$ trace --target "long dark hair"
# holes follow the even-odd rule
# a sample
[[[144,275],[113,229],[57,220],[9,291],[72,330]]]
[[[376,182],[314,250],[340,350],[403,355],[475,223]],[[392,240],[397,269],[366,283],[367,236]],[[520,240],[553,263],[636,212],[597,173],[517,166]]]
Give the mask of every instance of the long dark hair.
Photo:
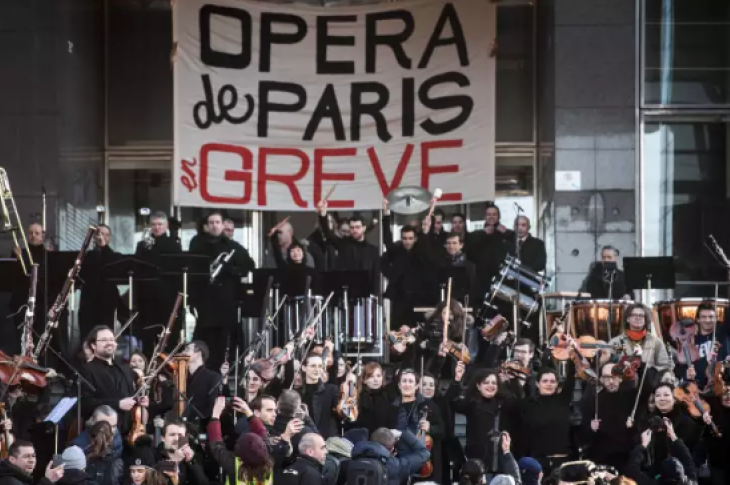
[[[494,376],[497,380],[498,392],[495,396],[496,399],[500,392],[499,376],[496,369],[481,368],[476,370],[469,382],[466,392],[466,399],[469,401],[478,401],[484,398],[478,390],[478,386],[486,379],[490,376]]]
[[[448,339],[455,342],[463,342],[463,334],[464,320],[467,316],[465,311],[461,304],[453,298],[450,303],[450,315],[452,318],[448,326]],[[446,301],[441,301],[437,306],[432,314],[428,319],[428,325],[436,321],[440,321],[443,310],[446,306]]]
[[[101,458],[111,453],[113,446],[113,431],[111,425],[105,421],[99,421],[94,424],[89,431],[90,443],[89,447],[87,449],[87,458]]]
[[[267,457],[264,463],[254,467],[250,466],[243,462],[240,464],[238,480],[241,482],[245,483],[264,484],[272,476],[274,463],[271,457]]]

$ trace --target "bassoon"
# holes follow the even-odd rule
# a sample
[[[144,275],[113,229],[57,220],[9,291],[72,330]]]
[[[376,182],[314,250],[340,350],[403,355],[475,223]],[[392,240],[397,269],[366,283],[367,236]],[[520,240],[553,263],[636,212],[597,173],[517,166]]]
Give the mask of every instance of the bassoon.
[[[52,329],[57,328],[59,320],[67,304],[70,293],[79,274],[84,257],[90,246],[93,236],[98,230],[98,226],[90,226],[85,237],[84,241],[73,266],[70,270],[62,288],[55,301],[49,310],[48,315],[48,319],[44,333],[40,337],[37,345],[34,350],[33,359],[37,362],[40,355],[50,343]]]
[[[38,264],[34,263],[31,268],[29,294],[26,310],[25,318],[23,324],[21,347],[21,356],[31,357],[33,350],[33,327],[36,299],[36,290],[38,278]]]

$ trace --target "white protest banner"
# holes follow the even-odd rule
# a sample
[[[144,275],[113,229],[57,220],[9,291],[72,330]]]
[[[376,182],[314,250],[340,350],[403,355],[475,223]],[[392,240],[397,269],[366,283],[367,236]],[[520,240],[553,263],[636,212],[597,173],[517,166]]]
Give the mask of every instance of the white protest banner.
[[[415,185],[443,191],[443,202],[459,203],[489,200],[494,198],[494,154],[495,58],[490,56],[495,36],[496,4],[487,0],[411,0],[371,5],[321,8],[295,4],[284,5],[248,0],[186,0],[175,2],[174,19],[177,47],[174,64],[175,94],[175,203],[186,206],[273,210],[312,210],[331,186],[337,185],[329,204],[332,209],[379,209],[386,194],[395,187]]]

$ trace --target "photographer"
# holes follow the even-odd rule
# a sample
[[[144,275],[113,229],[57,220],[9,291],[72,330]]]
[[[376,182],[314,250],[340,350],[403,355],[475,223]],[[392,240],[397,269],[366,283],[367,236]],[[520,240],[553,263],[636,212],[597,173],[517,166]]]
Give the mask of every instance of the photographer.
[[[626,469],[626,476],[636,481],[638,485],[649,485],[655,483],[654,477],[658,477],[657,483],[674,483],[689,484],[697,482],[697,472],[690,451],[682,440],[677,437],[671,421],[667,418],[659,419],[655,417],[650,422],[650,427],[641,434],[641,444],[632,451]],[[667,442],[669,455],[664,460],[658,460],[654,453],[656,443]]]

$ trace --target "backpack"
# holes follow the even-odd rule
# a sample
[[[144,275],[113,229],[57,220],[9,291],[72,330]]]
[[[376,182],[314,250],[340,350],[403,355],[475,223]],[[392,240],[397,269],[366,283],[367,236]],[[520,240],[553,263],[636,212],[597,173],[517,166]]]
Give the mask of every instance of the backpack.
[[[86,472],[90,477],[90,479],[100,485],[119,485],[121,482],[121,472],[123,468],[118,465],[122,461],[110,454],[102,458],[93,459],[87,462]]]
[[[381,458],[359,457],[350,461],[347,471],[347,476],[346,485],[388,485],[387,469],[385,460]]]

